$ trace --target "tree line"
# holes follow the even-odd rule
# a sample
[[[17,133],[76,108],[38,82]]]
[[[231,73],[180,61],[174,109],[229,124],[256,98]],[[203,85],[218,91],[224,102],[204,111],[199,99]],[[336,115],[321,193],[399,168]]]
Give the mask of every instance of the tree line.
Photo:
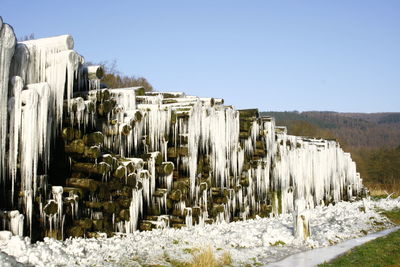
[[[111,62],[102,62],[98,64],[103,67],[104,71],[104,75],[100,82],[105,85],[109,88],[117,88],[134,87],[141,86],[147,91],[153,91],[154,89],[152,85],[148,81],[146,78],[127,75],[122,74],[117,68],[117,64],[115,60]],[[88,63],[91,64],[93,63]]]

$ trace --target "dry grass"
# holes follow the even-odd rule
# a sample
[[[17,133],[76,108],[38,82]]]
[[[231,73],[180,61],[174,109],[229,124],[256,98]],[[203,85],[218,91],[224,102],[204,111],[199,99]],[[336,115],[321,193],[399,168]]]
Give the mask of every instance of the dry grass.
[[[188,264],[188,266],[193,267],[217,267],[228,266],[232,263],[232,259],[230,253],[228,252],[224,252],[221,257],[217,259],[212,248],[209,245],[209,247],[201,249],[194,253],[192,261]]]
[[[232,264],[232,258],[229,252],[225,251],[222,255],[220,259],[220,261],[219,261],[221,266],[228,266]]]
[[[366,184],[370,192],[370,195],[374,197],[386,197],[392,194],[392,197],[396,197],[400,196],[400,183],[386,184],[374,184],[370,183],[372,184]]]

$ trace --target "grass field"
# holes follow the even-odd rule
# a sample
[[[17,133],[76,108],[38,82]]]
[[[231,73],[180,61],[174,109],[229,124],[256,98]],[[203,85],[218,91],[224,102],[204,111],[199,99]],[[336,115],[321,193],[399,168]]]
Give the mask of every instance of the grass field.
[[[369,190],[372,197],[386,197],[390,195],[391,195],[391,197],[395,198],[400,196],[400,183],[386,184],[368,183],[366,182],[365,184]]]
[[[376,239],[366,243],[351,250],[344,255],[335,259],[331,262],[319,265],[322,267],[333,266],[338,267],[349,266],[372,267],[388,266],[392,267],[396,266],[400,266],[400,230]],[[389,211],[383,213],[393,222],[400,225],[400,209],[395,210]]]

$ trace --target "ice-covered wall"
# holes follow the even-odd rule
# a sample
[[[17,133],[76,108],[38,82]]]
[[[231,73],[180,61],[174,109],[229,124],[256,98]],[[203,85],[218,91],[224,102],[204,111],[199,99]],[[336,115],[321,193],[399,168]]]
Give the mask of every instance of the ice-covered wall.
[[[225,106],[222,99],[190,96],[177,92],[145,92],[142,87],[111,89],[100,89],[99,79],[104,74],[100,66],[82,66],[83,58],[74,51],[72,37],[67,35],[28,41],[16,44],[12,28],[1,23],[1,84],[2,118],[0,122],[2,155],[9,156],[0,158],[4,189],[8,192],[3,200],[2,207],[20,212],[2,212],[3,227],[13,229],[14,233],[21,233],[18,229],[25,229],[25,234],[32,234],[32,225],[38,225],[42,235],[60,238],[67,236],[95,236],[97,232],[131,232],[138,229],[147,230],[158,227],[177,227],[216,222],[242,220],[257,216],[272,216],[295,211],[295,204],[301,199],[303,208],[351,199],[360,194],[362,183],[349,154],[344,152],[337,142],[286,135],[286,128],[275,126],[274,118],[260,117],[257,109],[237,110],[231,106]],[[65,169],[61,172],[50,164],[53,155],[65,159]],[[55,138],[63,139],[64,148],[55,145]],[[25,221],[25,227],[17,224]]]
[[[344,152],[337,142],[287,135],[285,127],[277,127],[272,117],[260,117],[257,110],[236,110],[230,106],[224,106],[222,100],[196,97],[174,92],[154,92],[144,93],[141,87],[129,88],[92,90],[71,101],[72,105],[66,119],[69,123],[63,131],[67,153],[71,163],[71,177],[67,182],[67,187],[86,188],[90,184],[98,188],[91,190],[91,196],[85,198],[82,204],[88,208],[80,213],[81,218],[74,229],[82,227],[82,217],[91,218],[93,224],[103,223],[102,231],[115,231],[130,232],[137,229],[147,230],[159,227],[178,227],[215,222],[240,220],[259,216],[272,216],[282,213],[296,212],[295,202],[302,199],[303,209],[350,199],[360,194],[362,183],[349,154]],[[74,101],[91,103],[79,109],[74,108]],[[86,151],[100,147],[100,153],[93,155]],[[100,188],[105,185],[110,189],[105,192]],[[93,118],[86,120],[78,119],[78,112],[82,118]],[[111,210],[108,203],[114,203]]]
[[[83,58],[73,51],[73,38],[68,35],[33,40],[17,43],[13,30],[9,25],[1,23],[0,48],[0,110],[0,163],[3,189],[2,202],[3,207],[20,209],[26,218],[27,230],[32,228],[32,214],[35,207],[35,200],[38,196],[39,179],[40,175],[46,175],[49,167],[51,142],[56,136],[62,125],[64,98],[68,102],[72,97],[74,82],[77,78],[79,66],[83,63]]]

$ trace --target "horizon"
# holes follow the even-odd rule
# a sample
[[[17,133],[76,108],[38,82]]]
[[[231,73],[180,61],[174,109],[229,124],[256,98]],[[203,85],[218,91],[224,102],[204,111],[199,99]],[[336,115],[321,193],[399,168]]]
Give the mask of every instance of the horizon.
[[[239,109],[257,108],[261,111],[281,111],[296,110],[301,112],[330,110],[342,113],[368,113],[399,112],[400,84],[400,20],[398,16],[400,9],[400,2],[394,0],[382,2],[353,0],[344,2],[294,1],[257,1],[247,4],[232,1],[189,3],[182,1],[134,3],[122,2],[118,5],[72,1],[62,5],[56,5],[47,0],[42,4],[4,0],[2,13],[3,21],[13,26],[18,38],[34,33],[36,38],[65,34],[71,34],[75,42],[75,48],[87,61],[100,62],[116,60],[119,71],[126,75],[144,76],[157,91],[182,91],[189,95],[224,98],[226,103]]]
[[[260,112],[280,112],[280,113],[284,112],[299,113],[299,114],[303,113],[312,112],[326,113],[330,113],[349,114],[387,114],[393,114],[400,113],[400,112],[389,112],[385,111],[379,112],[348,112],[324,110],[307,110],[303,111],[293,110],[283,110],[279,111],[275,110],[271,110],[261,111],[260,109]]]

